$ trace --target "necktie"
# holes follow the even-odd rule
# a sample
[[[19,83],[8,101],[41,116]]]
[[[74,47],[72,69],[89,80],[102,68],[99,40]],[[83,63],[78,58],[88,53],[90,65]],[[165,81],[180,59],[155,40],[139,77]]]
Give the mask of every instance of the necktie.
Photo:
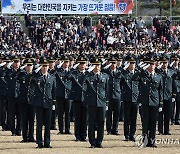
[[[150,78],[153,79],[153,74],[150,74]]]
[[[44,75],[44,80],[46,83],[46,75]]]
[[[99,83],[99,75],[97,73],[96,77],[97,75],[97,80]]]

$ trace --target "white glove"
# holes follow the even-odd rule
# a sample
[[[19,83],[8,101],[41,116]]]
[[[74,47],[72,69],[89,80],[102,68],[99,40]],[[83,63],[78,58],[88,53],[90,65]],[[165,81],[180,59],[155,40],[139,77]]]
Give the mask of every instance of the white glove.
[[[146,65],[148,64],[146,63],[144,63],[138,67],[142,68]]]
[[[141,102],[140,104],[139,102],[139,106],[142,106]]]
[[[20,69],[22,70],[28,65],[23,65],[25,66],[21,66]]]
[[[162,107],[159,107],[159,112],[162,112]]]
[[[37,64],[36,63],[35,68],[37,68],[41,65],[39,64]]]
[[[145,70],[151,65],[149,64],[148,64],[144,66],[143,69],[144,70]]]
[[[172,98],[172,102],[175,102],[175,98]]]
[[[0,64],[0,67],[4,66],[6,63],[7,62],[4,62]]]
[[[124,67],[123,69],[125,70],[129,67],[130,63],[128,62]]]
[[[162,67],[163,63],[162,63],[156,68],[160,69]]]
[[[11,65],[15,62],[10,62],[7,66],[8,69],[10,69]]]
[[[63,65],[64,61],[58,65],[57,64],[57,68],[59,68]]]
[[[103,65],[108,61],[106,60],[104,60],[102,64]]]
[[[36,73],[40,72],[38,71],[43,67],[42,66],[38,67],[35,71],[35,73]]]
[[[52,108],[53,112],[55,109],[55,105],[53,105]]]
[[[92,65],[92,67],[91,65],[87,71],[90,72],[95,68],[95,65]]]
[[[137,65],[140,66],[145,62],[142,61]]]
[[[74,69],[76,69],[79,65],[81,63],[78,63],[74,65],[73,68]]]
[[[106,111],[108,111],[108,106],[106,106]]]
[[[175,62],[174,60],[170,65],[171,68]]]
[[[109,64],[103,68],[105,69],[109,68],[112,64],[111,62],[110,64]]]

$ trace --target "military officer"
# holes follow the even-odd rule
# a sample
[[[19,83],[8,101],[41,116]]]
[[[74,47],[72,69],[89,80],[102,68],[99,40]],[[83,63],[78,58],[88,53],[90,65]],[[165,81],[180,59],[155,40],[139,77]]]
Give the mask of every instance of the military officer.
[[[179,71],[175,77],[174,82],[176,93],[176,113],[175,118],[176,122],[175,120],[175,125],[180,125],[180,73]]]
[[[8,119],[12,136],[16,136],[14,135],[20,136],[21,134],[21,105],[17,100],[17,94],[19,86],[19,83],[17,81],[17,77],[20,71],[19,66],[20,68],[20,60],[18,56],[14,56],[12,59],[13,62],[11,63],[12,65],[13,66],[8,68],[10,69],[6,72],[6,76],[5,78],[7,85],[6,91],[5,94],[7,98],[8,96]]]
[[[56,91],[57,103],[58,121],[59,130],[59,134],[63,134],[63,133],[67,134],[71,134],[70,129],[70,111],[72,102],[69,98],[69,94],[71,89],[71,81],[67,79],[69,72],[70,74],[69,67],[69,57],[67,56],[62,56],[61,59],[63,63],[61,68],[58,69],[56,75],[57,90]],[[64,114],[65,112],[65,133],[64,130],[64,117],[63,119]]]
[[[135,136],[136,128],[136,124],[138,108],[139,105],[137,101],[139,93],[138,84],[140,83],[137,81],[133,81],[132,79],[133,75],[137,72],[135,69],[136,61],[135,57],[133,55],[129,55],[124,59],[129,63],[126,65],[129,65],[128,68],[122,71],[122,99],[124,106],[124,132],[125,140],[128,141],[135,141],[134,134]]]
[[[1,62],[5,64],[1,66],[0,71],[0,110],[1,122],[2,130],[5,131],[9,130],[8,120],[7,117],[8,105],[7,101],[7,97],[5,97],[5,92],[7,87],[7,83],[5,79],[6,75],[6,73],[8,70],[7,66],[11,60],[10,61],[9,56],[5,56],[7,55],[1,57],[3,61]]]
[[[56,73],[55,62],[56,61],[55,57],[51,56],[49,58],[49,70],[48,71],[50,75],[54,75],[54,77]],[[52,111],[51,126],[51,130],[57,130],[56,125],[56,114],[57,116],[56,111],[56,103],[54,106],[53,104]]]
[[[35,142],[34,137],[34,120],[35,116],[34,107],[30,104],[29,95],[30,93],[32,97],[32,92],[30,88],[30,84],[31,76],[33,68],[33,60],[29,58],[24,61],[24,65],[26,66],[24,71],[21,72],[18,76],[18,81],[20,84],[20,86],[17,99],[20,104],[21,102],[21,109],[22,127],[22,135],[23,139],[22,142]]]
[[[48,148],[52,148],[50,144],[50,130],[51,122],[52,106],[56,100],[56,82],[55,77],[51,75],[48,73],[49,65],[48,59],[44,57],[43,56],[40,60],[40,63],[42,67],[40,73],[35,75],[31,81],[31,88],[34,92],[34,94],[32,98],[32,105],[35,107],[36,111],[36,118],[37,122],[36,131],[36,143],[38,144],[37,148],[44,148],[42,147]],[[44,138],[44,144],[43,146],[42,135],[42,129],[43,123],[45,127]]]
[[[176,101],[172,102],[172,109],[171,120],[171,124],[180,125],[180,100],[179,102],[180,95],[179,97],[180,93],[178,91],[177,94],[175,98],[175,100]],[[171,65],[173,65],[169,68],[171,69],[177,74],[179,74],[180,69],[179,68],[179,56],[176,54],[172,54],[170,58],[171,62],[170,66]],[[177,79],[176,81],[178,81]],[[178,88],[177,86],[176,88]],[[176,111],[175,109],[176,107]],[[178,84],[177,85],[178,87]]]
[[[103,73],[101,73],[101,64],[100,60],[96,57],[93,59],[92,60],[92,65],[96,65],[95,66],[93,70],[88,76],[86,80],[87,90],[86,88],[85,99],[84,101],[87,103],[88,107],[88,118],[89,116],[88,135],[89,141],[91,145],[91,148],[96,148],[94,147],[103,148],[102,143],[102,142],[104,135],[104,123],[105,119],[106,107],[108,99],[108,75]],[[97,124],[97,138],[95,138],[95,128]]]
[[[158,109],[162,108],[163,102],[163,96],[162,79],[161,75],[157,74],[155,71],[155,60],[152,54],[147,54],[148,59],[148,63],[145,68],[144,66],[145,71],[138,72],[136,73],[135,74],[132,79],[136,81],[139,81],[139,93],[138,102],[142,104],[141,108],[142,128],[142,133],[144,141],[144,146],[157,148],[155,147],[157,147],[155,143],[156,127],[156,123],[157,119]],[[147,145],[146,143],[147,141]]]
[[[159,69],[159,74],[161,74],[163,83],[163,107],[161,112],[159,112],[158,119],[158,128],[159,134],[170,135],[171,135],[170,131],[169,130],[169,122],[171,117],[172,105],[172,100],[175,101],[175,86],[173,89],[173,82],[175,74],[174,70],[168,69],[168,60],[169,60],[167,56],[165,55],[163,55],[160,60],[163,64],[160,70]]]
[[[84,99],[84,93],[85,89],[84,85],[84,81],[89,72],[86,71],[87,63],[87,59],[86,57],[81,55],[77,60],[77,64],[75,65],[79,64],[77,69],[74,70],[69,77],[70,78],[72,82],[72,86],[71,91],[69,97],[72,101],[73,100],[74,107],[75,121],[75,133],[76,141],[86,141],[87,133],[87,104],[85,104]]]
[[[121,73],[117,68],[117,59],[113,56],[109,59],[109,63],[112,65],[109,68],[104,71],[109,77],[109,101],[107,113],[107,119],[106,124],[108,136],[110,134],[115,135],[119,135],[118,130],[119,117],[120,113],[121,101]],[[113,121],[112,118],[112,114],[113,116]]]

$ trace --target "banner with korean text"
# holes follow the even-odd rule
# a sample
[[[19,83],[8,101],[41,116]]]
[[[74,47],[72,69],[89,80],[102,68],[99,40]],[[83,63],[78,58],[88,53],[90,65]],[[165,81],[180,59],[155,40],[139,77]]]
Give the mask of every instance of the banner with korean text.
[[[26,14],[27,10],[31,14],[131,14],[134,5],[133,4],[133,0],[2,0],[2,13],[5,14]]]

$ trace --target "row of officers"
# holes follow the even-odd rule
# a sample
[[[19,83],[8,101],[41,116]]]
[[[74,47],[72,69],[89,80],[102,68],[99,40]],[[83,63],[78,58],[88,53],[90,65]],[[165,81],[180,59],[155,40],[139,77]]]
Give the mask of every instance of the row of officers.
[[[33,57],[28,55],[21,67],[19,56],[15,56],[10,60],[8,55],[1,58],[0,71],[0,111],[1,123],[3,130],[10,130],[13,136],[22,134],[23,139],[22,142],[36,142],[38,148],[52,148],[50,144],[50,131],[51,127],[55,127],[56,116],[58,115],[58,120],[59,134],[71,134],[70,129],[70,112],[72,104],[75,118],[75,135],[76,141],[86,141],[87,135],[91,148],[103,148],[102,143],[104,135],[104,125],[106,116],[106,126],[107,134],[118,135],[118,125],[120,113],[120,109],[123,105],[124,125],[124,136],[126,141],[135,141],[136,124],[138,109],[140,113],[142,124],[142,133],[143,137],[149,139],[145,146],[150,147],[155,147],[156,123],[158,120],[158,128],[159,134],[170,135],[171,133],[169,128],[170,120],[175,120],[175,124],[180,125],[180,87],[179,56],[173,55],[169,61],[167,56],[163,55],[158,64],[153,53],[148,53],[138,64],[134,55],[128,54],[125,58],[125,62],[124,66],[117,66],[118,62],[123,60],[121,58],[117,59],[113,54],[106,63],[102,62],[99,57],[94,56],[90,60],[91,65],[88,69],[87,57],[82,55],[77,58],[76,63],[73,68],[69,68],[69,57],[65,55],[61,57],[61,62],[56,66],[54,57],[41,57],[38,68],[34,69],[34,64]],[[34,138],[34,122],[36,114],[36,141]],[[42,136],[42,127],[44,126],[44,140]],[[168,62],[173,62],[173,65],[170,67]],[[97,130],[97,136],[94,134]]]

